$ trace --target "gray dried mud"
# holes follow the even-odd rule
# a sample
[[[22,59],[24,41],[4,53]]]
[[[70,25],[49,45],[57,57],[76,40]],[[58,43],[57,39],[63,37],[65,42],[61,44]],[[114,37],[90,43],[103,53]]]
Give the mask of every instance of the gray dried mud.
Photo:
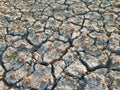
[[[120,90],[120,0],[0,0],[0,90]]]

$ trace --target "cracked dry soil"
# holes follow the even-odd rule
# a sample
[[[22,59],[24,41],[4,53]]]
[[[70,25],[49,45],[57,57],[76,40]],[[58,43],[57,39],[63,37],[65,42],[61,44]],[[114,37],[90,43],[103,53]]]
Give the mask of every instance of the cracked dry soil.
[[[120,0],[0,0],[0,90],[120,90]]]

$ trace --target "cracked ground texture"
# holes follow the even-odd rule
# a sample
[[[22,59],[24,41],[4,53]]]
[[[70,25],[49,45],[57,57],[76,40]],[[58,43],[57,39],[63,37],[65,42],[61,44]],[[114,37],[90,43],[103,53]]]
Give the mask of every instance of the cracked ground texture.
[[[120,0],[0,0],[0,90],[120,90]]]

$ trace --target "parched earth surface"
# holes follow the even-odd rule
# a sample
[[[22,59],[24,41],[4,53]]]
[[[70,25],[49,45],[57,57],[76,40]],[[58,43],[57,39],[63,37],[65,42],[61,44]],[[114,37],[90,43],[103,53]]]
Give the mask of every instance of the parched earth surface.
[[[120,0],[0,0],[0,90],[120,90]]]

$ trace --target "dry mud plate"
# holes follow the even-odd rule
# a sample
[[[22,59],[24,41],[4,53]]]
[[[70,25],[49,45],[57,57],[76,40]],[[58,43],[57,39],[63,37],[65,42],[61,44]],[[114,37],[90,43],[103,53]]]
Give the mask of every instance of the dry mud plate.
[[[0,90],[120,90],[120,0],[0,0]]]

